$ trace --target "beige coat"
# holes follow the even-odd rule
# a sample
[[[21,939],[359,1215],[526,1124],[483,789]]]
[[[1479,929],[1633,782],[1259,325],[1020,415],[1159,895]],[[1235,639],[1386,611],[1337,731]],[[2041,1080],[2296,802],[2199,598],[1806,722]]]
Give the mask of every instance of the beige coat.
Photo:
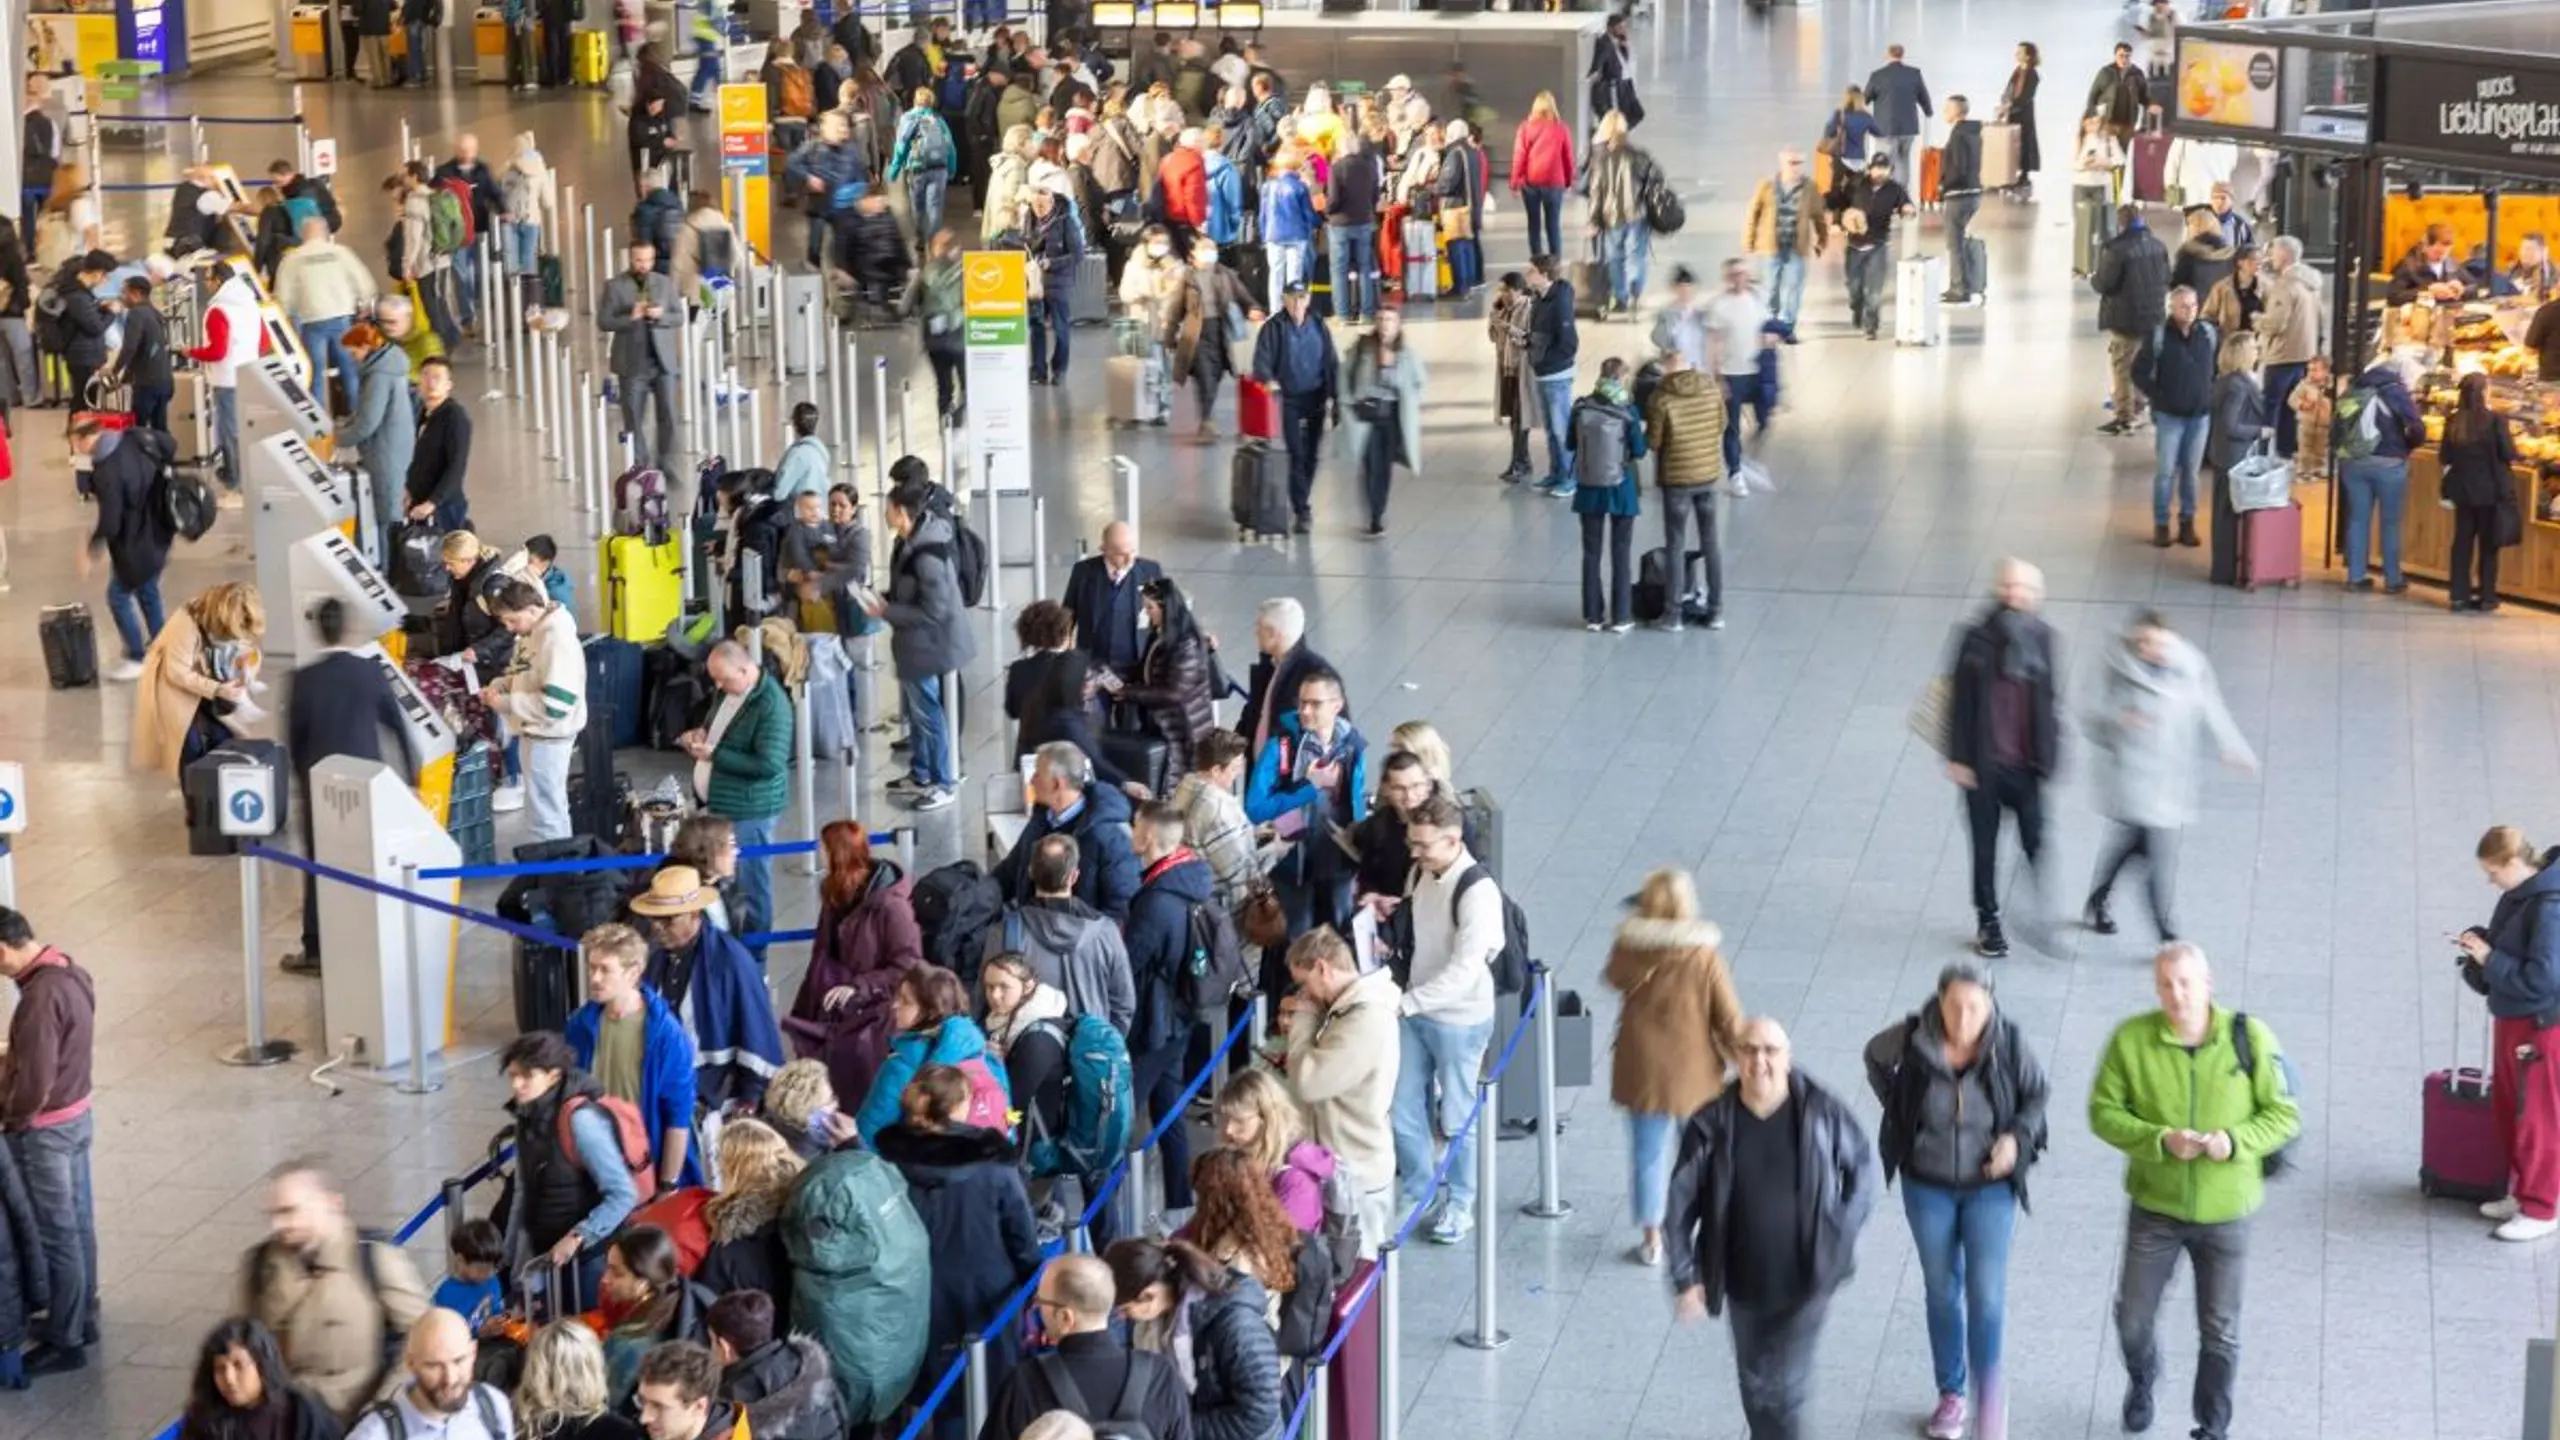
[[[379,1291],[368,1289],[357,1227],[342,1218],[336,1232],[322,1240],[317,1255],[307,1260],[273,1243],[262,1244],[244,1267],[240,1312],[260,1321],[275,1335],[288,1372],[341,1418],[349,1418],[377,1397],[381,1384],[385,1316],[396,1330],[409,1330],[428,1308],[429,1296],[415,1268],[395,1245],[376,1243],[371,1250],[372,1278]]]
[[[1720,950],[1721,930],[1711,922],[1634,918],[1621,922],[1604,973],[1605,981],[1623,997],[1613,1060],[1612,1099],[1621,1108],[1641,1114],[1689,1116],[1722,1093],[1729,1056],[1735,1052],[1745,1017]]]
[[[153,770],[175,779],[185,739],[201,704],[217,698],[221,685],[211,675],[205,660],[205,641],[191,607],[182,607],[170,615],[146,653],[138,686],[130,743],[130,764],[136,770]]]
[[[1390,1115],[1401,1059],[1400,990],[1384,967],[1358,978],[1324,1010],[1302,1005],[1290,1021],[1283,1072],[1308,1113],[1312,1138],[1330,1150],[1361,1191],[1393,1183],[1396,1170]]]
[[[2262,365],[2302,364],[2319,352],[2320,298],[2316,283],[2310,280],[2304,267],[2299,265],[2279,277],[2270,269],[2262,272],[2260,284],[2267,291],[2265,304],[2254,323],[2262,341]]]

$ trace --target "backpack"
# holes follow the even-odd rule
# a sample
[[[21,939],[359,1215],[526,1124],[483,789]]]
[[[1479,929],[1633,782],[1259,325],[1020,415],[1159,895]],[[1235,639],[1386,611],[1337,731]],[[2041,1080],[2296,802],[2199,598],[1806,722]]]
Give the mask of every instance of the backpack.
[[[1508,891],[1498,892],[1502,910],[1504,945],[1489,961],[1498,994],[1520,994],[1526,987],[1530,952],[1525,913]],[[1399,988],[1410,988],[1414,941],[1409,905],[1401,906],[1389,922],[1394,934],[1389,967]],[[1479,860],[1458,878],[1451,895],[1451,915],[1453,927],[1466,892],[1478,883],[1492,880],[1491,872]]]
[[[1152,1428],[1141,1417],[1149,1373],[1149,1353],[1132,1349],[1127,1353],[1128,1370],[1109,1413],[1099,1414],[1075,1383],[1064,1359],[1053,1352],[1038,1356],[1029,1362],[1056,1403],[1047,1410],[1063,1411],[1085,1419],[1095,1440],[1158,1440]]]
[[[218,513],[215,492],[198,470],[181,470],[174,464],[174,444],[158,431],[138,431],[129,443],[143,444],[156,465],[151,490],[152,517],[164,535],[191,543],[199,540],[213,527]]]
[[[904,554],[909,565],[918,557],[929,554],[942,557],[952,565],[963,606],[974,608],[984,600],[987,554],[985,540],[955,515],[951,517],[955,538],[953,545],[930,543],[909,548]]]
[[[970,1100],[966,1124],[1010,1135],[1013,1129],[1010,1117],[1012,1106],[1006,1081],[982,1055],[960,1061],[955,1067],[967,1077],[970,1089]]]
[[[34,317],[33,327],[35,338],[40,347],[48,353],[59,354],[67,348],[68,336],[66,321],[67,298],[59,287],[49,285],[38,293],[33,305]]]
[[[406,1332],[393,1324],[388,1311],[380,1305],[381,1289],[376,1248],[400,1248],[387,1233],[359,1228],[357,1245],[358,1275],[368,1294],[374,1297],[383,1322],[378,1365],[364,1393],[375,1394],[404,1364]],[[270,1248],[279,1242],[269,1239],[252,1246],[248,1252],[246,1290],[255,1294]],[[395,1437],[402,1433],[395,1427],[392,1432]]]
[[[2254,1080],[2257,1074],[2255,1045],[2248,1012],[2236,1012],[2233,1018],[2232,1040],[2242,1073]],[[2299,1135],[2298,1131],[2296,1137],[2263,1157],[2261,1163],[2262,1175],[2267,1178],[2278,1178],[2292,1170],[2294,1162],[2290,1152]],[[2299,1102],[2303,1093],[2298,1072],[2288,1055],[2279,1050],[2275,1057],[2280,1086],[2285,1094]]]
[[[1648,228],[1656,235],[1671,235],[1681,230],[1685,224],[1685,208],[1671,186],[1657,175],[1640,191],[1640,204]]]
[[[634,1103],[611,1095],[571,1095],[560,1103],[557,1120],[558,1141],[564,1153],[576,1154],[571,1118],[585,1105],[597,1105],[613,1123],[622,1158],[629,1172],[640,1202],[645,1203],[657,1194],[656,1171],[652,1162],[649,1133]]]
[[[1233,917],[1224,907],[1209,901],[1189,906],[1188,941],[1184,961],[1175,978],[1175,994],[1184,1009],[1194,1014],[1223,1010],[1231,999],[1251,989],[1257,977],[1247,967]]]
[[[1578,404],[1574,409],[1573,436],[1579,485],[1602,489],[1614,488],[1624,482],[1628,475],[1627,444],[1629,417],[1625,409],[1609,403]]]
[[[1333,1248],[1322,1229],[1299,1236],[1295,1254],[1296,1286],[1283,1296],[1276,1328],[1277,1350],[1284,1359],[1313,1357],[1321,1352],[1332,1328],[1334,1304],[1341,1273],[1337,1271]]]
[[[1067,1052],[1067,1113],[1065,1134],[1049,1135],[1030,1096],[1024,1101],[1032,1138],[1026,1158],[1031,1176],[1041,1178],[1059,1175],[1100,1176],[1127,1153],[1134,1122],[1134,1080],[1125,1040],[1104,1016],[1084,1013],[1068,1021],[1048,1020],[1037,1024],[1057,1037]]]
[[[294,242],[298,244],[305,224],[311,220],[326,219],[318,204],[306,195],[296,195],[288,198],[284,203]]]
[[[809,70],[787,60],[776,63],[776,87],[779,97],[779,114],[786,118],[806,120],[814,117],[816,111],[813,75]]]
[[[468,184],[455,178],[437,183],[429,198],[429,219],[428,230],[430,249],[434,255],[447,256],[463,251],[472,243],[473,217]]]
[[[910,905],[920,932],[923,958],[930,963],[955,972],[973,992],[982,959],[983,936],[1002,916],[1004,905],[999,885],[976,861],[960,860],[925,873],[911,886]]]
[[[2377,453],[2382,435],[2381,426],[2389,407],[2375,388],[2350,388],[2336,403],[2334,432],[2339,453],[2345,459],[2369,458]]]
[[[663,472],[647,466],[634,466],[614,481],[615,521],[618,534],[644,536],[654,545],[661,543],[671,524],[671,513]]]
[[[501,1423],[495,1398],[497,1391],[492,1385],[476,1383],[469,1387],[480,1424],[487,1435],[495,1436],[506,1433]],[[409,1431],[397,1401],[393,1399],[376,1402],[364,1412],[365,1416],[380,1419],[387,1440],[408,1440]]]
[[[730,276],[734,265],[734,231],[724,226],[697,230],[697,268],[705,279]]]
[[[907,155],[908,169],[928,172],[947,169],[950,161],[950,139],[946,126],[937,116],[920,116],[909,140]]]

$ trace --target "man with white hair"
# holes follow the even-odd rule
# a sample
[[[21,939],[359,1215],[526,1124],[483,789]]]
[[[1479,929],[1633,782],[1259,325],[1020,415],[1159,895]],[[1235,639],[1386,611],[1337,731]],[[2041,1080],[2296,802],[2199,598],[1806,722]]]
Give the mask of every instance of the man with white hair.
[[[996,867],[994,877],[1008,902],[1021,903],[1036,894],[1031,863],[1042,839],[1054,834],[1074,840],[1078,855],[1071,888],[1075,898],[1117,921],[1125,921],[1142,878],[1130,831],[1131,808],[1128,799],[1113,786],[1096,784],[1091,758],[1072,742],[1044,743],[1038,750],[1029,788],[1034,805],[1016,845]]]
[[[1075,621],[1076,646],[1095,662],[1127,679],[1134,679],[1144,648],[1145,609],[1139,591],[1163,575],[1159,562],[1140,556],[1135,531],[1126,521],[1113,521],[1102,533],[1099,553],[1078,560],[1068,574],[1062,601]]]
[[[2287,401],[2306,373],[2309,360],[2322,353],[2327,314],[2320,274],[2302,259],[2302,241],[2291,235],[2279,235],[2269,243],[2264,269],[2265,303],[2253,324],[2262,341],[2263,386],[2267,411],[2274,416],[2276,453],[2289,459],[2297,450],[2297,418]]]
[[[1253,751],[1257,755],[1282,717],[1296,713],[1299,688],[1309,674],[1331,669],[1328,661],[1305,642],[1306,614],[1300,601],[1286,596],[1263,601],[1257,610],[1255,630],[1258,655],[1250,671],[1242,723],[1249,724]]]
[[[1950,671],[1942,737],[1949,775],[1963,792],[1972,856],[1972,896],[1978,923],[1976,950],[1991,959],[2008,954],[1996,877],[2001,814],[2014,815],[2020,843],[2037,886],[2045,825],[2041,788],[2058,761],[2060,659],[2056,634],[2037,614],[2044,596],[2044,578],[2035,565],[2012,557],[2001,562],[1993,594],[1994,604],[1960,634]]]
[[[2301,1129],[2289,1064],[2265,1022],[2213,1005],[2211,968],[2201,948],[2182,940],[2163,946],[2153,961],[2153,981],[2161,1008],[2126,1019],[2110,1037],[2091,1088],[2088,1114],[2093,1133],[2127,1156],[2124,1186],[2130,1201],[2114,1316],[2129,1381],[2121,1409],[2125,1431],[2147,1431],[2155,1416],[2152,1389],[2160,1368],[2155,1329],[2158,1306],[2181,1253],[2192,1263],[2200,1349],[2192,1400],[2197,1440],[2226,1440],[2232,1417],[2249,1218],[2265,1200],[2264,1176]]]
[[[705,667],[719,699],[706,726],[681,735],[678,745],[694,760],[693,787],[708,813],[731,820],[741,850],[767,845],[788,798],[795,717],[791,701],[743,644],[725,639],[711,649]],[[769,856],[743,854],[738,864],[738,882],[749,909],[758,916],[773,916]]]

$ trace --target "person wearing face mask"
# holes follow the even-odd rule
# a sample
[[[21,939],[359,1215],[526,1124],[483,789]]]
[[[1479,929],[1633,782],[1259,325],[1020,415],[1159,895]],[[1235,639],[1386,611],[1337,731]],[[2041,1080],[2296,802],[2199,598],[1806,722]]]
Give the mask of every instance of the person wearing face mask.
[[[1973,964],[1958,962],[1940,972],[1933,1002],[1876,1034],[1864,1051],[1868,1081],[1882,1108],[1877,1141],[1886,1184],[1897,1176],[1924,1274],[1927,1324],[1939,1399],[1923,1433],[1932,1440],[1963,1440],[1969,1418],[1985,1440],[2006,1437],[2005,1388],[2000,1371],[2009,1251],[2017,1213],[2025,1206],[2025,1174],[2045,1146],[2048,1082],[2022,1031],[1995,1007],[1991,979]],[[1968,1416],[1968,1380],[1975,1401]]]
[[[1133,409],[1112,418],[1125,422],[1143,418],[1150,425],[1163,426],[1170,418],[1173,370],[1166,349],[1169,339],[1169,319],[1189,283],[1188,259],[1178,254],[1169,229],[1162,225],[1150,225],[1143,233],[1141,249],[1122,270],[1118,290],[1126,330],[1121,341],[1123,354],[1142,356],[1141,391],[1133,397]]]

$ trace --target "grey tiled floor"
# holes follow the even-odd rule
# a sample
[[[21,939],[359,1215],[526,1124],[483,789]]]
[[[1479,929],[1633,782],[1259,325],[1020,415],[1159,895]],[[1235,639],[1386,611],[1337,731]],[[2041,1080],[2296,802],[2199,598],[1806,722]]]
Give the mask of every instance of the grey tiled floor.
[[[1145,539],[1235,645],[1264,595],[1300,595],[1368,730],[1428,716],[1451,738],[1463,777],[1505,803],[1507,862],[1541,946],[1610,1019],[1595,977],[1620,897],[1653,865],[1692,866],[1753,1008],[1784,1018],[1809,1071],[1854,1087],[1857,1046],[1917,1000],[1966,940],[1965,855],[1948,786],[1904,727],[1905,709],[2004,553],[2040,560],[2080,678],[2098,639],[2137,604],[2161,604],[2211,651],[2264,775],[2216,777],[2181,870],[2185,926],[2216,958],[2221,992],[2270,1020],[2309,1079],[2303,1164],[2256,1221],[2237,1433],[2251,1437],[2515,1434],[2524,1338],[2547,1331],[2556,1298],[2551,1250],[2497,1247],[2466,1211],[2417,1197],[2418,1074],[2448,1059],[2457,998],[2441,945],[2489,903],[2466,856],[2484,823],[2541,823],[2560,768],[2559,628],[2536,614],[2456,622],[2424,596],[2349,599],[2330,584],[2251,598],[2204,588],[2199,553],[2145,547],[2149,449],[2091,436],[2104,368],[2086,300],[2069,285],[2067,216],[2055,202],[1988,209],[1995,304],[1955,315],[1949,349],[1915,354],[1845,338],[1837,268],[1820,269],[1770,461],[1785,487],[1731,514],[1729,631],[1594,638],[1576,626],[1574,526],[1549,503],[1499,486],[1486,357],[1474,312],[1419,326],[1432,367],[1426,476],[1401,483],[1385,543],[1356,540],[1349,476],[1327,472],[1318,534],[1292,551],[1236,547],[1223,522],[1223,453],[1175,434],[1106,434],[1089,354],[1072,389],[1038,396],[1051,554],[1061,563],[1110,513],[1105,455],[1121,450],[1145,467]],[[367,1223],[392,1224],[482,1151],[504,1095],[484,1057],[426,1100],[359,1083],[332,1099],[294,1070],[226,1071],[209,1057],[236,1037],[241,988],[231,870],[182,856],[174,801],[123,768],[130,691],[46,692],[34,645],[0,649],[0,756],[34,765],[39,828],[18,859],[23,903],[101,978],[99,1181],[108,1365],[0,1402],[0,1435],[140,1437],[174,1410],[197,1337],[227,1303],[264,1168],[293,1152],[325,1155]],[[1741,1435],[1722,1330],[1673,1328],[1659,1277],[1625,1263],[1624,1138],[1601,1090],[1570,1099],[1566,1223],[1503,1217],[1501,1319],[1514,1341],[1489,1357],[1447,1343],[1473,1314],[1465,1256],[1417,1254],[1402,1314],[1409,1436]],[[1995,95],[2014,37],[2046,45],[2045,134],[2056,137],[2107,39],[2107,13],[1992,0],[1960,8],[1842,3],[1754,20],[1729,7],[1671,4],[1641,37],[1652,143],[1690,196],[1691,225],[1655,262],[1720,260],[1770,151],[1807,138],[1832,93],[1900,38],[1940,89]],[[2079,1119],[2096,1048],[2118,1018],[2149,1003],[2142,945],[2067,934],[2062,955],[2021,954],[2001,967],[2002,995],[2055,1072],[2055,1132],[2015,1254],[2008,1343],[2018,1436],[2113,1434],[2118,1371],[2106,1308],[2122,1216],[2116,1166]],[[1917,1270],[1889,1200],[1824,1341],[1814,1436],[1913,1434],[1931,1396]],[[16,564],[0,625],[23,642],[41,604],[82,596],[68,559],[84,526],[33,420],[0,503]],[[526,104],[469,88],[403,104],[421,133],[536,128],[587,189],[620,196],[618,123],[585,98]],[[520,410],[472,401],[484,418],[474,506],[495,533],[580,532],[561,489],[528,473]],[[388,167],[397,108],[372,97],[323,92],[314,102],[357,177]],[[483,1057],[507,1026],[501,951],[473,936],[462,973],[464,1052]],[[2075,895],[2097,830],[2077,761],[2056,793],[2055,891]],[[2164,1432],[2176,1426],[2193,1344],[2183,1283],[2169,1299]],[[167,585],[174,601],[244,567],[218,537],[183,554]],[[273,1023],[308,1044],[321,1030],[311,988],[271,981]],[[266,82],[216,77],[188,88],[192,106],[269,109]],[[289,935],[293,887],[267,885],[270,957]],[[342,187],[366,247],[382,219],[368,184]],[[1587,357],[1634,352],[1633,327],[1590,328]],[[1526,1194],[1529,1150],[1502,1146],[1505,1200]],[[1508,214],[1496,220],[1495,271],[1523,258]],[[963,820],[928,829],[927,861],[958,849]],[[786,919],[806,914],[802,883],[785,877]],[[983,718],[969,735],[982,771],[994,742]]]

